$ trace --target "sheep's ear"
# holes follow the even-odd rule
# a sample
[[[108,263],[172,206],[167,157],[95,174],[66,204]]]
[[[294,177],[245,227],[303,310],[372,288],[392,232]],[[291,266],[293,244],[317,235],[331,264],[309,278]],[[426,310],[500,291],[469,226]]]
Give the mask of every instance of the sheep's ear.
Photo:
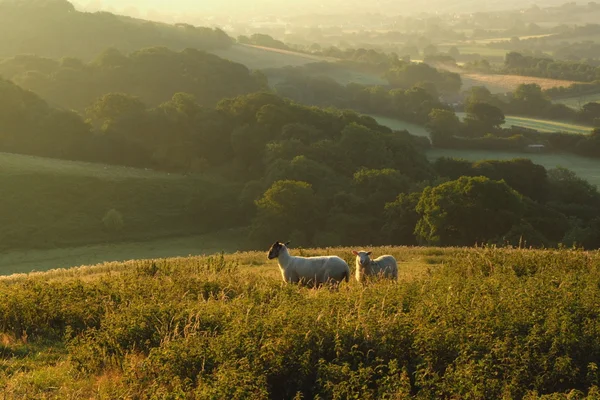
[[[366,254],[370,256],[372,252],[370,251],[366,253]]]
[[[291,242],[292,241],[287,241],[285,244],[286,246],[290,244]]]
[[[358,252],[354,250],[352,252],[353,254],[358,256]]]

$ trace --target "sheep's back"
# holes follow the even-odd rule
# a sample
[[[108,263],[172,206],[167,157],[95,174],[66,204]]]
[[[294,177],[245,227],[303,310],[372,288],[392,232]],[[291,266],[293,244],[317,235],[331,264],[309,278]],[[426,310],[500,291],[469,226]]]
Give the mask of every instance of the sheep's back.
[[[316,257],[295,257],[294,262],[297,273],[302,276],[306,277],[323,274],[326,274],[333,278],[340,279],[345,273],[349,273],[349,268],[346,262],[338,256],[318,256]]]
[[[393,277],[397,277],[398,270],[397,267],[397,263],[394,257],[390,255],[383,255],[371,261],[371,269],[373,274],[378,274],[382,272],[387,275],[391,275]]]

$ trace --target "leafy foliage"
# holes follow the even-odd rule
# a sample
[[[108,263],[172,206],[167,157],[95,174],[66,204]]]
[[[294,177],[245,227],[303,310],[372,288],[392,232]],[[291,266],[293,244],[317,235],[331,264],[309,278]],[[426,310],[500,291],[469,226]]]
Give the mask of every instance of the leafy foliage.
[[[510,228],[520,220],[524,213],[524,206],[521,196],[502,181],[493,181],[484,177],[462,177],[457,180],[445,183],[433,188],[429,187],[424,190],[416,210],[421,216],[415,230],[417,237],[429,244],[438,245],[473,245],[477,243],[484,243],[507,232]]]
[[[84,110],[97,98],[113,92],[139,97],[141,101],[149,105],[156,106],[172,98],[175,93],[182,92],[193,94],[197,102],[205,106],[213,106],[223,98],[265,89],[265,83],[260,75],[254,75],[244,66],[194,48],[187,48],[181,51],[156,46],[142,49],[125,54],[114,48],[104,48],[97,54],[95,59],[89,62],[74,58],[52,59],[28,55],[20,55],[0,61],[0,74],[16,83],[25,89],[32,90],[46,100],[69,109]]]

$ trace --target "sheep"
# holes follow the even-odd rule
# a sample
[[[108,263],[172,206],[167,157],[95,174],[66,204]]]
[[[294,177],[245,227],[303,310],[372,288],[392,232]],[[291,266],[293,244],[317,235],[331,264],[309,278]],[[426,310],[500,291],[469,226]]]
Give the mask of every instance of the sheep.
[[[337,285],[343,281],[349,282],[350,270],[348,265],[344,260],[337,256],[305,257],[291,256],[288,251],[287,246],[290,242],[285,243],[275,242],[271,247],[268,253],[268,260],[277,258],[281,273],[284,281],[290,283],[298,284],[298,283],[314,287],[319,287],[325,283],[332,283]]]
[[[356,257],[356,272],[355,277],[358,282],[364,282],[368,277],[379,275],[386,278],[397,280],[398,276],[398,270],[397,263],[394,257],[390,255],[384,255],[379,257],[374,260],[370,259],[371,252],[360,251],[351,251]]]

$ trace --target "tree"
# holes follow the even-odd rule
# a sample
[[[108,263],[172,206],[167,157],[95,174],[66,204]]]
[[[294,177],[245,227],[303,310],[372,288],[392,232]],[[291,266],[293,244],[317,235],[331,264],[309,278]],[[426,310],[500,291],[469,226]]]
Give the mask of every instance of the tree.
[[[435,145],[444,145],[447,141],[452,139],[453,136],[458,135],[461,130],[461,123],[459,119],[453,111],[440,109],[435,109],[430,112],[427,127],[429,129],[432,142]]]
[[[552,104],[548,96],[544,94],[541,87],[537,84],[533,83],[534,84],[520,84],[514,92],[511,102],[511,108],[517,111],[521,114],[538,115],[546,115],[547,111]]]
[[[455,59],[456,59],[460,56],[460,52],[456,46],[452,46],[448,51],[448,55],[449,55]]]
[[[600,194],[595,186],[591,184],[587,181],[577,176],[574,172],[563,167],[558,167],[553,169],[548,170],[548,180],[550,187],[549,200],[566,204],[574,204],[589,205],[595,207],[600,206]]]
[[[546,200],[548,185],[547,172],[544,166],[533,163],[530,159],[520,158],[516,158],[511,160],[486,160],[473,163],[471,176],[484,176],[493,180],[503,180],[512,188],[521,194],[534,200],[542,202]]]
[[[424,48],[423,53],[424,57],[433,56],[439,53],[438,49],[435,45],[431,44]]]
[[[484,177],[462,177],[457,180],[444,183],[434,188],[428,187],[423,191],[416,209],[420,216],[415,232],[419,240],[432,245],[455,246],[470,246],[476,243],[483,243],[496,239],[510,230],[522,217],[525,209],[521,195],[512,189],[503,181],[494,181]]]
[[[271,240],[284,240],[293,234],[298,235],[299,233],[308,240],[316,230],[315,222],[319,220],[318,203],[311,185],[305,182],[288,180],[275,181],[265,192],[261,198],[255,202],[257,209],[257,216],[254,222],[254,235],[260,238]]]
[[[594,102],[589,102],[582,106],[580,113],[580,118],[586,122],[590,123],[595,124],[600,120],[600,103]]]
[[[96,100],[86,111],[88,116],[94,121],[98,121],[102,123],[108,122],[113,123],[125,118],[138,116],[140,114],[145,111],[146,107],[138,98],[124,93],[109,93]]]
[[[482,136],[490,131],[498,128],[505,123],[505,117],[503,112],[498,107],[485,103],[476,102],[476,103],[469,103],[466,109],[467,115],[465,119],[465,123],[469,129],[472,136]]]
[[[410,194],[402,193],[392,202],[386,203],[384,209],[385,223],[382,230],[382,234],[386,239],[388,243],[400,245],[416,245],[417,243],[415,236],[415,228],[419,219],[419,215],[416,210],[417,205],[421,196],[421,192],[415,192]]]
[[[401,193],[408,191],[410,184],[410,180],[396,169],[385,168],[387,169],[361,169],[354,174],[354,185],[356,192],[365,200],[371,215],[379,216],[383,214],[384,207],[385,203],[391,201]]]

